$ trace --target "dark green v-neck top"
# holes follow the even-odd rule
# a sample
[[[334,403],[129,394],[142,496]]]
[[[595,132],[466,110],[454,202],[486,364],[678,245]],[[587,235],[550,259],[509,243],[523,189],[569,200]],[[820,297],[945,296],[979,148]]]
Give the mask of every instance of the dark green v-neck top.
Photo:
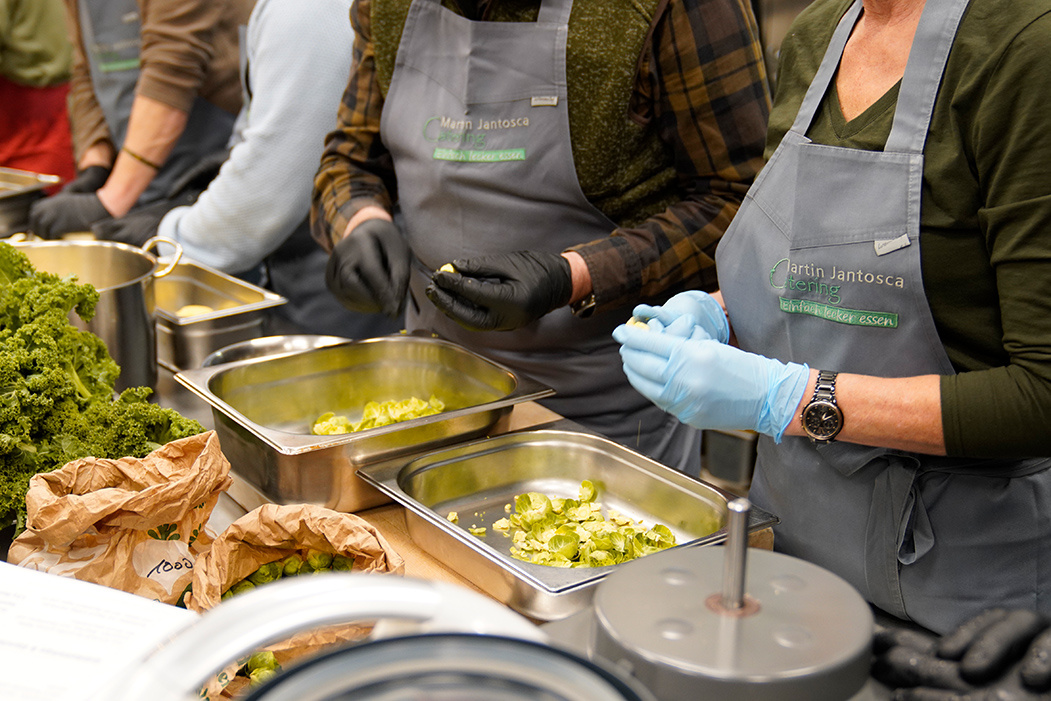
[[[925,290],[942,343],[958,374],[941,379],[942,417],[948,454],[962,456],[1051,456],[1051,50],[1051,5],[1045,0],[973,0],[959,27],[934,110],[926,144],[921,211],[921,256]],[[782,44],[775,103],[771,116],[767,152],[768,158],[791,125],[838,21],[853,0],[817,0],[799,15]],[[853,120],[845,121],[835,89],[830,90],[807,135],[817,143],[880,151],[889,134],[897,97],[897,86]]]

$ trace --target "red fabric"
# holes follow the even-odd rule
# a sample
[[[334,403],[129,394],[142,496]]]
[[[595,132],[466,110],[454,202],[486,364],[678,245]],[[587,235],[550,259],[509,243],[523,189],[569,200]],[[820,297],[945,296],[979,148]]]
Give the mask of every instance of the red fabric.
[[[0,166],[59,176],[66,182],[75,176],[75,167],[66,98],[69,90],[68,84],[49,87],[23,86],[0,76]],[[54,186],[50,191],[56,190],[61,186]]]

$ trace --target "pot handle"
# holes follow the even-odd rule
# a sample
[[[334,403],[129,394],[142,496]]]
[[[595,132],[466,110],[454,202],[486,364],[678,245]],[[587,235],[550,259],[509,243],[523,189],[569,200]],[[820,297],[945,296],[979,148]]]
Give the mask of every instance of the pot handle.
[[[148,252],[159,243],[165,243],[171,245],[175,249],[170,262],[164,267],[153,274],[155,278],[163,277],[170,273],[179,262],[183,253],[183,248],[178,242],[169,238],[161,236],[154,236],[144,243],[141,250]]]

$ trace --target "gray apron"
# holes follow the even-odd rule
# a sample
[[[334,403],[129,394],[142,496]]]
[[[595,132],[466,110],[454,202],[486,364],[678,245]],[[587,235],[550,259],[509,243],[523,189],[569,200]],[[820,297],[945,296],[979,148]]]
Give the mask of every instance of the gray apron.
[[[140,71],[141,18],[136,0],[78,0],[78,12],[84,45],[96,100],[103,113],[115,148],[120,149],[124,142]],[[205,155],[224,147],[229,138],[235,117],[198,96],[191,110],[186,127],[167,159],[137,203],[144,204],[165,198],[174,182]]]
[[[422,266],[413,271],[407,315],[408,329],[424,329],[461,344],[553,387],[558,394],[544,404],[562,415],[669,465],[696,474],[699,470],[699,433],[660,411],[628,385],[611,330],[631,316],[629,307],[585,319],[573,318],[568,308],[559,309],[521,329],[509,332],[470,332],[438,311],[424,296],[428,272],[453,259],[528,249],[559,252],[570,246],[609,236],[616,225],[585,199],[576,176],[570,143],[565,74],[565,48],[571,0],[543,0],[536,23],[473,22],[442,7],[438,0],[414,0],[409,10],[381,123],[381,136],[393,156],[407,238]]]
[[[862,8],[857,0],[841,21],[791,128],[756,181],[717,252],[719,277],[733,327],[742,348],[786,361],[803,362],[817,368],[887,377],[955,373],[938,336],[922,284],[919,234],[924,142],[945,63],[968,0],[927,1],[900,88],[892,129],[883,153],[813,144],[805,135],[836,71],[845,44]],[[805,438],[788,437],[779,445],[762,438],[751,493],[756,503],[782,517],[775,536],[778,549],[839,573],[875,605],[896,616],[942,632],[991,604],[1051,608],[1045,593],[1051,583],[1051,558],[1047,557],[1051,500],[1051,460],[968,460],[944,458],[844,443],[816,446]]]

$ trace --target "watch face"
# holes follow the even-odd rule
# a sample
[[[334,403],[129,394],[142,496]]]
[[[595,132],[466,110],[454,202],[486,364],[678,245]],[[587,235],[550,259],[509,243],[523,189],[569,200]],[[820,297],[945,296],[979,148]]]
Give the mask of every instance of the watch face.
[[[824,401],[815,401],[806,406],[803,416],[804,428],[809,436],[817,440],[829,440],[837,435],[842,426],[842,413],[838,406],[830,402]]]

